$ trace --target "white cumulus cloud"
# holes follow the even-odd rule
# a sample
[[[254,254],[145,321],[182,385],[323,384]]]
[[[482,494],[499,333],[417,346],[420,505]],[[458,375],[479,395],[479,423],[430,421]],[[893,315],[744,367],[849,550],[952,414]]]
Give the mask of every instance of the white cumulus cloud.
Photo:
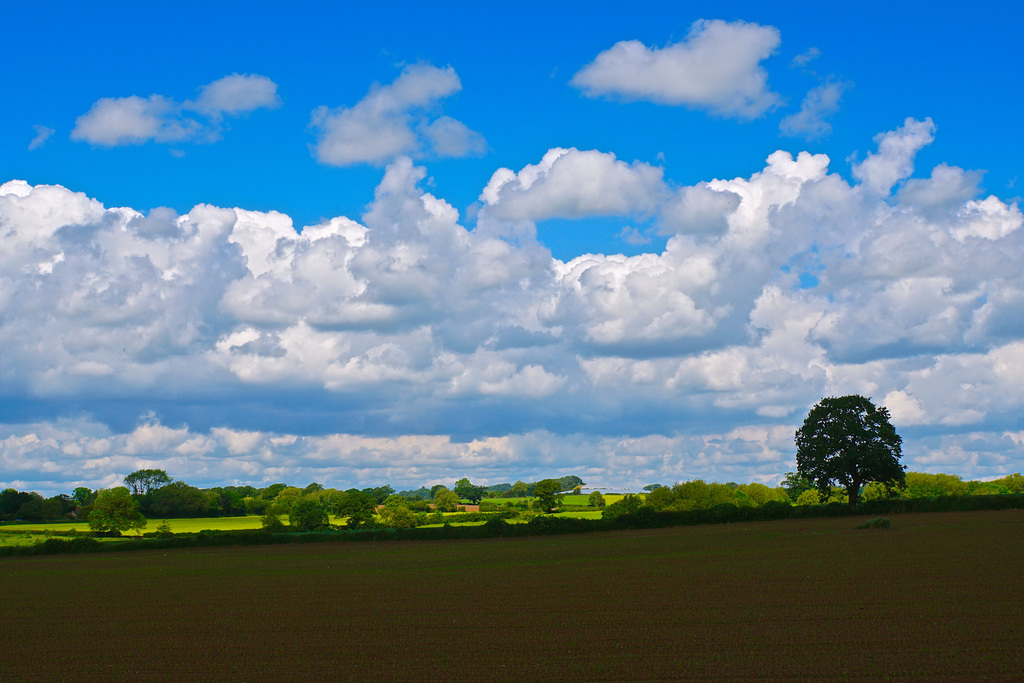
[[[804,99],[798,112],[784,117],[780,123],[780,131],[785,135],[795,137],[799,136],[809,140],[819,139],[828,136],[832,130],[831,125],[827,119],[838,111],[840,98],[845,91],[850,87],[849,83],[838,81],[829,81],[810,90]]]
[[[719,115],[744,119],[755,118],[779,105],[782,99],[768,87],[768,75],[760,63],[775,52],[781,41],[778,28],[739,21],[699,20],[693,24],[686,40],[659,48],[649,48],[637,40],[622,41],[600,54],[572,78],[571,84],[591,97],[612,96],[627,100],[646,100],[662,104],[681,105],[708,110]]]
[[[832,170],[827,155],[778,151],[747,175],[673,187],[661,168],[618,160],[608,152],[556,149],[518,171],[499,169],[485,185],[475,228],[447,200],[430,192],[426,169],[402,155],[388,164],[365,212],[298,228],[281,212],[199,205],[187,212],[109,207],[73,189],[14,180],[0,185],[0,374],[9,403],[23,402],[42,416],[37,423],[0,425],[0,484],[62,491],[75,481],[106,486],[139,467],[160,467],[183,479],[205,484],[291,482],[420,484],[473,472],[497,482],[562,473],[641,484],[682,478],[771,479],[791,470],[792,425],[822,396],[861,393],[887,405],[917,436],[905,446],[910,467],[955,461],[963,475],[1001,475],[1024,466],[1022,446],[1007,438],[1024,407],[1024,218],[1017,203],[980,192],[980,174],[941,163],[927,177],[908,179],[918,149],[934,135],[931,121],[912,121],[878,138],[878,147],[849,179]],[[531,230],[498,229],[553,217],[620,216],[625,236],[634,214],[648,215],[667,238],[664,248],[640,254],[581,254],[566,261],[555,259]],[[432,97],[441,88],[405,82],[405,101]]]
[[[313,152],[320,162],[337,166],[344,166],[362,163],[384,164],[401,155],[431,153],[440,157],[459,157],[485,152],[486,144],[482,136],[455,119],[445,116],[432,118],[433,112],[441,100],[461,91],[461,82],[453,67],[440,68],[427,64],[414,64],[406,67],[391,85],[374,85],[366,96],[353,106],[333,109],[323,106],[313,110],[311,124],[318,138]]]
[[[599,215],[621,215],[653,211],[667,193],[662,169],[640,162],[629,164],[617,159],[613,153],[556,148],[548,151],[538,164],[528,165],[518,172],[505,168],[496,170],[479,198],[486,203],[488,215],[502,219],[537,221],[555,217],[570,218]]]
[[[86,113],[78,117],[70,139],[108,147],[152,142],[166,143],[182,141],[209,141],[219,137],[225,115],[235,116],[258,109],[280,106],[276,84],[265,76],[232,74],[202,87],[198,100],[181,103],[160,95],[100,98]],[[188,112],[196,112],[201,120],[190,116]]]
[[[865,160],[853,166],[853,175],[872,191],[887,195],[896,183],[909,177],[913,171],[913,160],[919,150],[933,141],[936,127],[930,118],[920,121],[908,117],[900,128],[876,136],[875,140],[878,144],[878,153],[869,153]]]

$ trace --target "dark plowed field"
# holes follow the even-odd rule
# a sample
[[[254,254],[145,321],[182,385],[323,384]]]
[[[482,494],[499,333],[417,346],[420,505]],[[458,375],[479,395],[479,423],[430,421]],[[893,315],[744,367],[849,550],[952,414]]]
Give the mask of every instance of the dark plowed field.
[[[536,538],[445,542],[324,544],[0,559],[2,642],[0,679],[85,681],[111,679],[213,680],[333,680],[429,682],[775,680],[1024,681],[1024,511],[891,516],[891,530],[855,531],[862,518],[775,522]]]

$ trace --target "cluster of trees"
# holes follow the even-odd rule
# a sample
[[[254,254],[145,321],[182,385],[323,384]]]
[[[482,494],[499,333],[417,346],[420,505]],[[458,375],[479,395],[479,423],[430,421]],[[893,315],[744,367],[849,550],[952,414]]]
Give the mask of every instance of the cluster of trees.
[[[539,482],[528,483],[521,480],[514,483],[502,483],[484,487],[471,484],[466,477],[458,481],[453,489],[461,498],[475,504],[485,499],[504,498],[524,498],[533,496],[535,487]],[[428,500],[433,498],[435,490],[441,485],[399,492],[404,497],[414,500]],[[585,485],[584,481],[576,475],[568,475],[554,480],[559,482],[559,491],[567,491]],[[468,488],[473,487],[474,491]]]
[[[68,494],[60,494],[47,499],[35,492],[24,492],[11,488],[0,491],[0,520],[12,520],[17,519],[29,521],[35,521],[61,519],[74,514],[82,503]],[[83,489],[87,493],[91,492],[87,489]]]

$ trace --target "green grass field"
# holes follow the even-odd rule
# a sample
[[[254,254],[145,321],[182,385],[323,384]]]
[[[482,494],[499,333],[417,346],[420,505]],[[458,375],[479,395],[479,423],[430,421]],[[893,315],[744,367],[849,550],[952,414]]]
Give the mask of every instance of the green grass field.
[[[171,519],[167,520],[173,533],[194,533],[204,530],[226,530],[257,529],[261,528],[261,517],[253,515],[241,517],[193,518]],[[0,532],[13,531],[21,532],[70,531],[89,531],[88,522],[46,522],[44,523],[8,524],[0,525]],[[163,521],[162,519],[149,519],[144,532],[154,532]],[[0,545],[5,545],[5,537],[13,535],[9,533],[0,533]],[[287,516],[282,520],[287,524]],[[134,535],[129,531],[128,536]]]
[[[564,496],[563,504],[570,505],[587,506],[589,503],[589,495],[569,495]],[[517,503],[521,501],[531,501],[536,500],[533,498],[498,498],[494,499],[483,499],[487,502],[498,504],[499,509],[508,502]],[[606,504],[611,504],[619,501],[625,496],[621,495],[615,495],[605,494],[604,497]]]
[[[6,524],[0,525],[0,546],[29,545],[45,540],[44,531],[89,531],[88,522],[53,522]],[[261,517],[257,515],[238,517],[167,519],[173,533],[196,533],[203,530],[244,530],[261,528]],[[601,517],[600,511],[558,513],[563,516],[596,519]],[[587,496],[566,496],[565,503],[571,505],[587,505]],[[144,533],[153,532],[165,520],[153,518],[148,520]],[[623,496],[604,496],[608,504],[620,500]],[[475,526],[484,522],[462,522],[452,524],[458,526]],[[331,518],[332,524],[337,524],[344,521]],[[282,521],[287,525],[287,515],[282,515]],[[503,503],[507,500],[517,501],[521,499],[498,499]],[[135,533],[129,532],[124,536],[131,537]]]
[[[0,559],[0,585],[15,586],[0,603],[0,621],[12,638],[0,655],[4,680],[265,680],[295,677],[330,680],[464,681],[478,671],[488,681],[654,681],[771,680],[1024,681],[1021,568],[1024,564],[1024,511],[1010,511],[892,515],[889,530],[857,530],[868,518],[845,517],[504,539],[229,547]]]
[[[593,511],[575,511],[555,513],[555,516],[562,517],[586,519],[601,519],[602,513],[598,510]]]

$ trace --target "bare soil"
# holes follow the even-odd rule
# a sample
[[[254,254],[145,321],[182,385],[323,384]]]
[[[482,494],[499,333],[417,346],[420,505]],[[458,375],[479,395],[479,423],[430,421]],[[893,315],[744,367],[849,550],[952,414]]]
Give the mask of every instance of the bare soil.
[[[1024,511],[891,515],[889,530],[855,530],[866,518],[807,520],[482,541],[356,543],[160,551],[0,559],[0,618],[5,636],[0,652],[2,680],[246,680],[318,679],[372,681],[660,681],[777,680],[1024,681]]]

